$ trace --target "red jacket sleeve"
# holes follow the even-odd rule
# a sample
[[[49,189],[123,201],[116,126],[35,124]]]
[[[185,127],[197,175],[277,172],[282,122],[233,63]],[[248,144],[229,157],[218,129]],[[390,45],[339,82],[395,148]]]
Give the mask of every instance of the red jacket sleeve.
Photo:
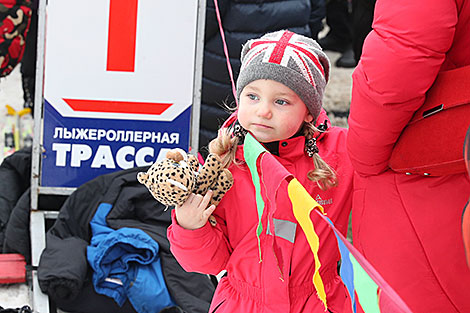
[[[370,175],[378,174],[388,169],[388,163],[393,147],[401,132],[416,110],[423,104],[426,92],[434,81],[452,43],[458,16],[456,4],[454,0],[377,0],[372,31],[365,40],[361,60],[353,74],[353,84],[350,117],[349,116],[348,150],[355,170],[361,174]]]
[[[194,230],[187,230],[178,225],[175,217],[175,213],[173,209],[172,214],[172,223],[168,229],[167,236],[170,242],[170,249],[173,254],[181,266],[188,272],[195,272],[216,275],[224,269],[230,256],[231,249],[223,230],[223,221],[216,217],[217,221],[217,226],[211,226],[209,222],[201,228]]]

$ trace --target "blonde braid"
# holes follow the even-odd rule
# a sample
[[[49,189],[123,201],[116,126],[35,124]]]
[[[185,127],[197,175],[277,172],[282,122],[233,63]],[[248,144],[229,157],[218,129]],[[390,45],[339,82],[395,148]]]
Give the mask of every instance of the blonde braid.
[[[233,127],[227,127],[219,130],[218,136],[209,143],[209,152],[217,154],[221,158],[223,167],[228,168],[232,163],[236,163],[235,158],[237,147],[239,143],[239,139],[237,136],[233,136]],[[337,175],[334,169],[329,166],[320,156],[318,153],[313,153],[312,160],[315,168],[307,173],[307,177],[312,181],[316,182],[320,189],[325,190],[337,186],[338,182]],[[307,142],[310,138],[315,138],[321,131],[311,123],[305,123],[302,129]]]
[[[225,128],[221,128],[218,133],[218,136],[209,143],[209,152],[216,154],[221,158],[222,162],[223,168],[228,168],[235,160],[235,156],[239,140],[237,136],[233,136],[233,127],[227,127]]]
[[[314,153],[312,157],[314,165],[314,169],[308,172],[307,177],[312,181],[316,182],[320,189],[325,190],[338,185],[337,175],[334,169],[329,166],[320,156],[318,153]],[[316,135],[320,133],[320,130],[311,123],[305,123],[303,128],[304,136],[306,137],[306,141],[313,138],[316,138]]]

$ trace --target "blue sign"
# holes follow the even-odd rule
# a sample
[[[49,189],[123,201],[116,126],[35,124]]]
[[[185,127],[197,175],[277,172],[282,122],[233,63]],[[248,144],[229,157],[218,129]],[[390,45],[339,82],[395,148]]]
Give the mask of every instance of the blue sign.
[[[188,151],[189,147],[189,141],[191,113],[191,105],[172,121],[160,121],[66,117],[59,114],[49,102],[45,99],[44,113],[43,154],[42,165],[41,186],[50,187],[76,187],[98,176],[120,170],[135,167],[151,165],[159,158],[163,158],[167,150],[174,148],[181,148]]]

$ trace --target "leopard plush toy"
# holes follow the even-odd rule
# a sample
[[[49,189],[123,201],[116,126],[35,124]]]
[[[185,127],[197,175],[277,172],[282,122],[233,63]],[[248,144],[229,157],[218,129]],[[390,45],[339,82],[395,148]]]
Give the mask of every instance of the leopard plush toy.
[[[233,178],[231,172],[227,169],[222,169],[222,164],[220,158],[215,154],[209,154],[205,161],[204,165],[199,169],[199,162],[195,156],[186,154],[184,150],[180,149],[173,149],[167,152],[166,157],[162,160],[153,164],[146,172],[139,172],[137,176],[138,181],[146,186],[155,199],[166,206],[182,205],[191,193],[205,195],[210,188],[213,192],[212,198],[210,204],[217,205],[225,194],[233,185]],[[215,220],[211,215],[210,221],[214,226]]]

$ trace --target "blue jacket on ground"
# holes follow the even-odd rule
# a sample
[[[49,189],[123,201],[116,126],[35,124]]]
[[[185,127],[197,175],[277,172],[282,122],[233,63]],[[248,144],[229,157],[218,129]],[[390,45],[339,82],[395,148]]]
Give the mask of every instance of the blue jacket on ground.
[[[98,208],[90,224],[93,235],[90,244],[87,248],[87,259],[94,271],[93,276],[93,284],[96,292],[112,297],[121,307],[128,297],[136,312],[158,312],[162,309],[174,305],[165,283],[162,272],[160,259],[158,254],[159,244],[143,231],[139,229],[126,227],[116,230],[109,227],[106,222],[106,217],[112,208],[112,204],[102,203]]]

